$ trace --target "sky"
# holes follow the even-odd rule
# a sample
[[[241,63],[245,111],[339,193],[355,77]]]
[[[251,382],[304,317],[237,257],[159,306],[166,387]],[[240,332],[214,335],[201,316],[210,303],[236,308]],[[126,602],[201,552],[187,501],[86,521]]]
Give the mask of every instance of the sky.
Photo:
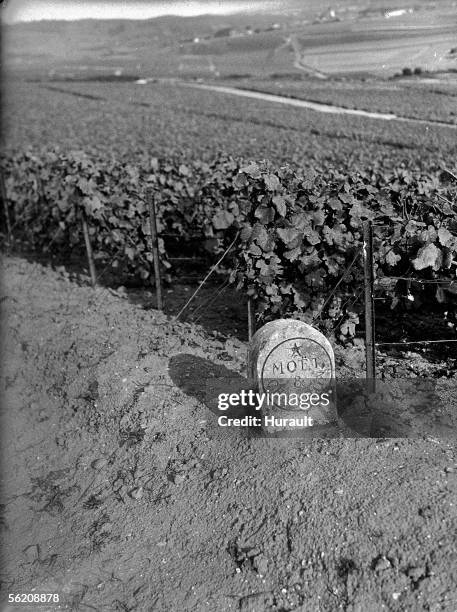
[[[34,21],[44,19],[58,19],[69,20],[90,18],[105,19],[145,19],[165,15],[196,16],[207,13],[224,15],[240,12],[248,12],[268,8],[270,9],[280,4],[280,0],[167,0],[24,0],[4,0],[1,11],[2,19],[5,23],[11,23],[19,21]]]

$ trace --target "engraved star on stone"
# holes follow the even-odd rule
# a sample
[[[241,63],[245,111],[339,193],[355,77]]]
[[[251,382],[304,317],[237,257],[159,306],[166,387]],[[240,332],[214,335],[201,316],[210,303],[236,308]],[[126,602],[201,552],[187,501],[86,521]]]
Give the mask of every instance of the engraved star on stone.
[[[291,349],[290,349],[292,353],[292,357],[295,356],[301,357],[300,348],[301,348],[296,342]]]

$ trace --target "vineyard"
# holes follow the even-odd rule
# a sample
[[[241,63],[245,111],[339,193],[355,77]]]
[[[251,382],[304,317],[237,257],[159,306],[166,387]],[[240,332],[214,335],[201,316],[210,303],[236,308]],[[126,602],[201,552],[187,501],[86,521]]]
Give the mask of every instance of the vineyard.
[[[63,151],[78,149],[95,158],[116,159],[118,163],[147,164],[150,157],[168,157],[178,155],[189,161],[212,161],[221,152],[246,159],[267,159],[276,164],[288,163],[325,173],[328,167],[343,169],[365,169],[373,166],[383,170],[402,168],[432,172],[445,167],[454,168],[457,151],[455,129],[437,126],[417,126],[356,117],[324,115],[310,111],[279,106],[271,103],[225,95],[167,83],[152,83],[146,87],[128,83],[79,83],[25,84],[18,82],[6,89],[4,127],[7,149],[23,150],[59,147]],[[22,118],[30,116],[33,107],[33,121],[25,122]]]
[[[388,297],[392,306],[404,304],[405,298],[417,308],[435,302],[444,306],[450,327],[454,327],[453,309],[446,307],[456,296],[455,284],[435,284],[433,290],[418,281],[404,282],[406,277],[429,281],[453,281],[457,272],[456,182],[451,171],[456,148],[453,129],[433,128],[422,131],[401,124],[385,125],[381,121],[313,116],[312,126],[303,124],[304,113],[292,110],[285,115],[270,104],[235,100],[221,112],[218,96],[172,85],[136,90],[134,99],[129,85],[98,84],[81,92],[82,85],[66,85],[63,91],[36,85],[43,113],[28,131],[29,150],[9,146],[1,162],[14,236],[42,252],[61,253],[84,246],[79,210],[85,209],[94,256],[100,263],[135,275],[148,285],[152,267],[150,227],[145,197],[147,189],[153,192],[158,214],[160,265],[166,274],[173,276],[173,257],[182,252],[202,258],[209,267],[236,237],[236,242],[221,265],[234,284],[256,302],[259,322],[287,314],[319,323],[327,333],[335,330],[341,340],[354,336],[359,319],[358,310],[346,298],[359,292],[361,285],[360,265],[346,276],[329,302],[327,297],[361,248],[361,222],[369,218],[375,226],[375,247],[379,294]],[[216,151],[216,145],[201,136],[210,131],[224,151],[244,150],[228,129],[243,125],[245,159]],[[307,156],[306,164],[286,163],[287,151],[298,138],[305,149],[292,157]],[[274,161],[251,162],[253,154],[266,153],[261,137],[276,145],[270,156]],[[10,118],[10,143],[25,142],[20,122]],[[45,102],[56,106],[54,123],[44,125]],[[176,95],[168,107],[155,114],[162,97],[171,91]],[[174,129],[189,142],[164,148],[164,139],[176,143]],[[19,85],[11,112],[22,112]],[[321,136],[318,123],[325,120],[327,136]],[[328,133],[333,122],[342,124],[334,135]],[[299,116],[304,131],[291,130]],[[244,104],[243,124],[235,119]],[[56,135],[57,147],[45,143]],[[206,123],[196,125],[197,111]],[[194,147],[190,155],[186,151],[191,139]],[[246,138],[249,128],[256,137]],[[393,276],[401,281],[381,280]],[[66,145],[71,137],[73,150]],[[199,131],[198,142],[192,136]]]
[[[457,334],[457,146],[455,125],[422,124],[322,113],[204,90],[195,83],[158,81],[146,83],[22,81],[18,78],[5,88],[0,183],[0,230],[5,255],[1,307],[5,322],[2,426],[6,445],[0,521],[4,537],[1,606],[10,593],[58,593],[60,607],[75,610],[227,612],[444,611],[455,609],[455,499],[457,460],[455,451]],[[349,436],[272,439],[248,427],[220,428],[214,389],[245,388],[248,321],[254,305],[257,325],[285,316],[300,319],[320,329],[334,347],[339,416],[352,428]],[[336,87],[309,80],[309,98],[455,123],[447,95],[429,91],[424,97],[393,89],[379,96],[369,87]],[[363,230],[373,228],[376,314],[376,391],[372,416],[366,417],[365,380],[369,343],[364,344],[364,284],[367,259]],[[395,394],[405,382],[412,393],[387,406],[384,389]],[[160,309],[155,283],[159,264],[165,308]],[[90,284],[91,262],[96,266],[97,283]]]
[[[289,96],[326,104],[341,106],[350,109],[356,109],[386,113],[393,113],[399,116],[413,119],[443,122],[456,125],[457,121],[457,89],[455,80],[448,83],[442,83],[438,80],[426,87],[416,83],[412,80],[409,84],[403,80],[399,86],[393,82],[386,83],[345,81],[324,83],[299,80],[293,81],[282,79],[274,81],[268,80],[249,79],[233,81],[235,86],[263,92]]]
[[[259,164],[222,156],[210,163],[151,158],[147,167],[92,159],[81,152],[62,154],[46,152],[40,154],[21,154],[3,159],[11,223],[15,232],[36,249],[64,252],[84,244],[79,211],[83,209],[89,222],[92,245],[98,259],[138,274],[145,282],[151,274],[153,257],[150,246],[151,233],[145,198],[145,191],[152,189],[158,212],[158,227],[161,264],[166,270],[171,268],[169,257],[178,238],[181,251],[194,242],[200,247],[199,256],[206,253],[209,263],[239,236],[227,262],[232,278],[256,303],[261,320],[290,315],[312,322],[319,315],[325,314],[329,333],[338,320],[340,336],[353,336],[358,322],[357,312],[344,307],[347,297],[359,291],[361,281],[360,272],[347,275],[330,302],[326,298],[361,247],[361,224],[364,219],[372,220],[376,229],[376,265],[379,285],[398,303],[397,288],[405,289],[403,281],[383,283],[383,276],[405,277],[413,271],[418,280],[455,280],[457,263],[457,223],[455,215],[456,182],[441,183],[439,177],[401,171],[386,173],[371,171],[348,174],[329,169],[325,176],[287,166],[275,167],[265,161]],[[423,284],[412,282],[409,286],[409,298],[420,305],[424,301]],[[434,296],[441,304],[457,293],[452,284],[446,292],[439,285]],[[324,302],[328,310],[321,313]]]

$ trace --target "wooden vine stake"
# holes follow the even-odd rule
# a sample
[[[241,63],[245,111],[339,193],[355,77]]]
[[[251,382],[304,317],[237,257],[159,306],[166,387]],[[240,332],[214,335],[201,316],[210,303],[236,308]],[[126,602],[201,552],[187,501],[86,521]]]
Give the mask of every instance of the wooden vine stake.
[[[160,271],[160,266],[158,242],[157,229],[156,214],[155,201],[152,190],[148,188],[146,195],[150,221],[151,238],[153,257],[153,266],[155,283],[155,287],[157,299],[157,308],[162,311],[163,308],[162,291]]]
[[[90,274],[92,287],[95,287],[97,283],[96,275],[96,271],[94,261],[87,220],[86,210],[82,204],[80,207],[80,213],[83,232],[85,242],[86,252]]]
[[[10,218],[9,213],[8,202],[6,188],[3,173],[4,172],[0,171],[0,194],[2,199],[4,211],[5,219],[7,234],[7,247],[10,248],[12,241],[12,234]]]
[[[365,303],[365,334],[366,356],[366,376],[369,392],[375,393],[375,377],[376,371],[375,358],[375,317],[373,293],[374,274],[373,269],[373,238],[372,225],[371,221],[363,221],[363,251]]]
[[[247,305],[248,315],[248,336],[249,342],[251,341],[253,336],[256,330],[255,310],[254,301],[249,296]]]

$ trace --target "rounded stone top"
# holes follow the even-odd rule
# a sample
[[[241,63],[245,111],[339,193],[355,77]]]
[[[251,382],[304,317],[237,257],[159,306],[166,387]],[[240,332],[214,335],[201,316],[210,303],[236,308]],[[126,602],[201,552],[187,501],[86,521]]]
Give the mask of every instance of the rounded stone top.
[[[294,319],[280,319],[266,324],[256,332],[251,341],[250,346],[248,365],[249,376],[255,380],[263,387],[265,380],[298,378],[319,379],[335,379],[335,366],[333,349],[329,341],[321,332],[305,322]]]

